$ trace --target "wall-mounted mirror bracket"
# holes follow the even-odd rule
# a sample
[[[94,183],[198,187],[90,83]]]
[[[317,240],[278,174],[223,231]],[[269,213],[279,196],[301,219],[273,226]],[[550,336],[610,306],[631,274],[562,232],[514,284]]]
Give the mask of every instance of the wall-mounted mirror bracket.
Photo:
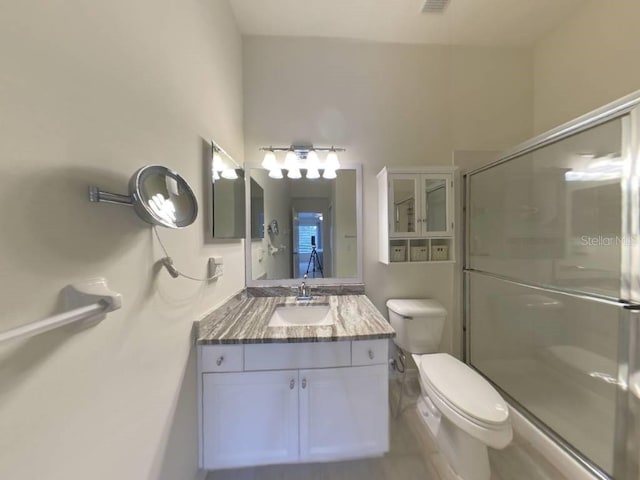
[[[127,195],[112,193],[100,190],[97,186],[89,186],[89,200],[92,202],[99,202],[133,206],[133,202],[131,197]]]

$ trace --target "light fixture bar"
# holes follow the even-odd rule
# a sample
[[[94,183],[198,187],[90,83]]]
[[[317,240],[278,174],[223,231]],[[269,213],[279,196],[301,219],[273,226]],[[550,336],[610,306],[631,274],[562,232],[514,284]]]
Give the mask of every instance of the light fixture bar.
[[[268,147],[260,147],[259,150],[262,151],[287,151],[292,150],[296,152],[296,153],[300,152],[305,154],[311,150],[320,151],[330,151],[343,152],[347,150],[345,148],[337,147],[318,147],[311,145],[289,145],[291,146],[281,147],[270,146]]]

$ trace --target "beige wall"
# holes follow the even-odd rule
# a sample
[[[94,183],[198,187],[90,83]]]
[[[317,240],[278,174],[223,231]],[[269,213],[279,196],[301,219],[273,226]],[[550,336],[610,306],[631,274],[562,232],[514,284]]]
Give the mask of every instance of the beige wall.
[[[239,161],[243,160],[241,42],[228,4],[217,0],[154,0],[90,2],[77,1],[51,2],[29,0],[3,3],[0,9],[0,196],[3,203],[0,271],[1,329],[17,326],[60,311],[59,292],[69,282],[105,275],[113,289],[122,292],[125,306],[96,327],[76,333],[60,330],[33,339],[0,346],[0,478],[15,480],[155,479],[186,480],[196,478],[196,419],[195,376],[190,334],[193,321],[243,286],[243,252],[241,242],[205,245],[203,211],[196,224],[184,231],[160,231],[179,268],[194,275],[205,275],[208,255],[224,255],[225,277],[209,285],[169,277],[154,264],[162,255],[149,227],[126,208],[87,202],[87,185],[94,183],[110,191],[126,192],[128,177],[143,164],[158,163],[177,169],[191,183],[203,205],[203,141],[214,138]]]
[[[377,262],[377,189],[375,176],[384,165],[451,165],[453,149],[503,149],[529,137],[532,126],[532,80],[531,55],[527,50],[454,48],[366,43],[349,41],[290,38],[244,37],[244,101],[246,161],[260,162],[259,146],[309,141],[319,145],[340,145],[348,149],[340,158],[347,163],[362,163],[364,182],[364,273],[366,292],[383,312],[386,299],[394,297],[432,297],[442,301],[452,313],[453,291],[453,267],[449,265],[383,265]],[[452,350],[451,328],[449,324],[445,333],[443,348]]]
[[[592,0],[586,4],[541,41],[534,49],[534,99],[535,131],[540,133],[634,91],[640,89],[640,39],[637,21],[640,16],[640,3],[636,0]]]

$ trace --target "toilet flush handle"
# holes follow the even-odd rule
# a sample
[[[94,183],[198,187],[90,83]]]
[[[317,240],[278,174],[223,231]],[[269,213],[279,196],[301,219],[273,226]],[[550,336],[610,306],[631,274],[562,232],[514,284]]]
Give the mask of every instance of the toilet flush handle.
[[[400,315],[401,318],[407,320],[413,320],[413,317],[412,316]]]

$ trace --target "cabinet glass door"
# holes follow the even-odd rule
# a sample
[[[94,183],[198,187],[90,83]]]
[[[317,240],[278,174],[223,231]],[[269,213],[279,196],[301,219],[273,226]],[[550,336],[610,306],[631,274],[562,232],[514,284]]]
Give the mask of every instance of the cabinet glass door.
[[[422,175],[422,218],[418,219],[418,224],[422,225],[422,230],[425,235],[430,235],[437,234],[442,235],[451,233],[449,215],[448,200],[450,196],[451,177],[447,176],[437,175]]]
[[[389,231],[391,236],[399,237],[415,235],[420,232],[417,223],[419,216],[417,211],[418,205],[418,183],[415,175],[394,174],[390,176],[390,187],[389,208],[390,216],[389,220],[390,226]]]

